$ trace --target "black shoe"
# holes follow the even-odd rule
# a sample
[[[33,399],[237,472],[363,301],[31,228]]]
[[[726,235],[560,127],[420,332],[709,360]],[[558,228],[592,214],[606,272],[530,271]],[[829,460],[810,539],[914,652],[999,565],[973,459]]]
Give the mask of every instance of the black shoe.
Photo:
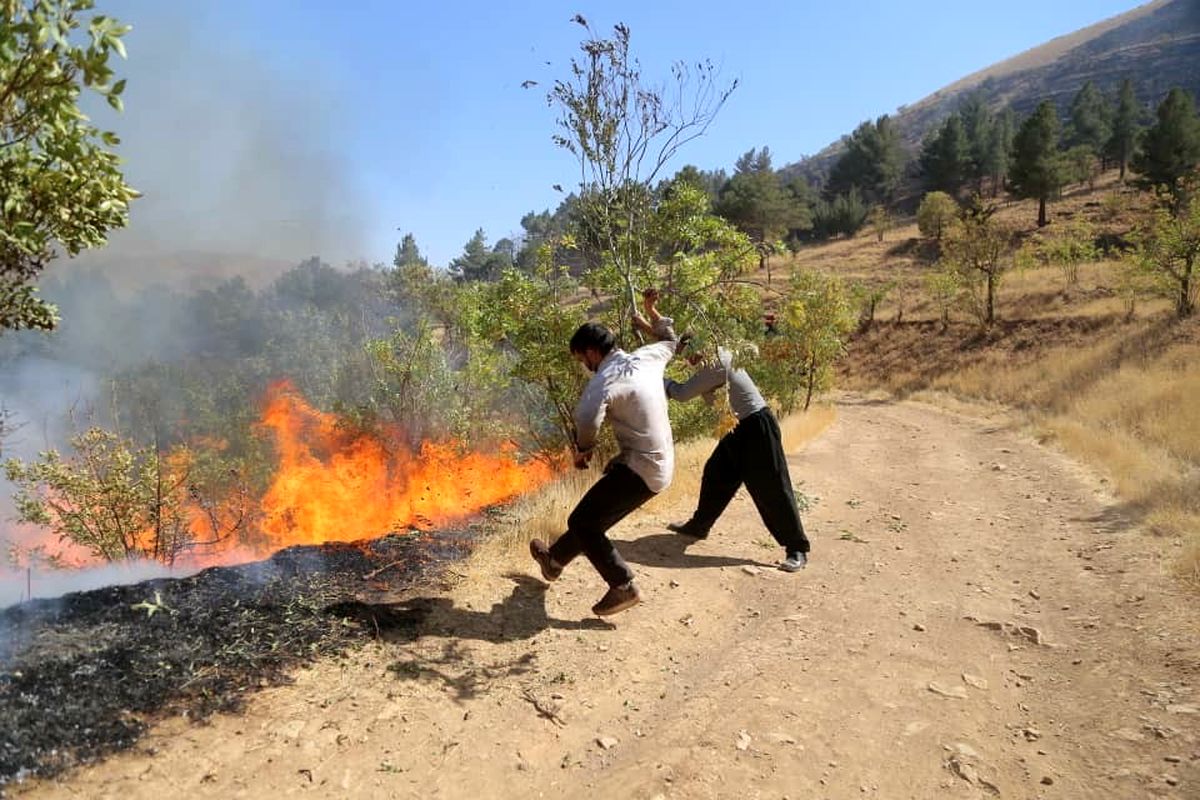
[[[684,523],[668,523],[666,527],[671,531],[697,540],[706,538],[709,532],[701,528],[690,520]]]
[[[601,600],[592,607],[592,612],[598,616],[612,615],[637,605],[640,601],[640,593],[631,580],[625,584],[611,587]]]
[[[553,582],[561,575],[563,567],[551,557],[549,549],[545,542],[536,538],[530,541],[530,553],[539,566],[543,577],[548,582]]]

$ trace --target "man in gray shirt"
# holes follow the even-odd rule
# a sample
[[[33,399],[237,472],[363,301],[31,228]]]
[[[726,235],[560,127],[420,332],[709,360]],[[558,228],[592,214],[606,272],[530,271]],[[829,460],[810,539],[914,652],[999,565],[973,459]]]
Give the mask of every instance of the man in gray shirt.
[[[602,422],[609,418],[620,452],[605,467],[604,474],[581,499],[569,517],[567,530],[550,546],[540,539],[530,541],[531,553],[546,581],[554,581],[571,560],[583,553],[609,585],[609,591],[591,609],[599,616],[614,614],[640,603],[640,594],[633,582],[633,573],[607,537],[607,530],[670,484],[674,469],[674,447],[667,409],[667,399],[662,390],[665,366],[674,354],[674,333],[669,331],[669,319],[661,318],[657,329],[663,331],[660,340],[628,353],[615,346],[614,333],[599,323],[587,322],[577,330],[570,341],[571,354],[593,374],[573,414],[576,426],[575,465],[581,469],[588,467]]]
[[[744,369],[733,367],[731,351],[718,347],[716,360],[705,364],[694,339],[684,336],[676,349],[698,370],[683,384],[666,378],[666,396],[679,401],[686,401],[702,395],[711,402],[712,394],[723,385],[727,387],[730,407],[738,422],[734,429],[722,437],[713,453],[705,464],[697,508],[688,522],[668,524],[668,529],[696,539],[704,538],[744,482],[764,523],[773,537],[785,550],[785,557],[778,568],[795,573],[806,566],[810,545],[801,522],[783,447],[778,423],[753,381]]]

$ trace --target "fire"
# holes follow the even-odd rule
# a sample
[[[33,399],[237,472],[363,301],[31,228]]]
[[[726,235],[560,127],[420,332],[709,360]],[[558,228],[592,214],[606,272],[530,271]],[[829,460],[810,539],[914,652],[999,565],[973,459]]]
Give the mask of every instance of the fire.
[[[262,558],[285,546],[376,538],[394,531],[432,529],[539,487],[553,477],[553,468],[543,461],[521,461],[512,447],[500,447],[495,453],[467,452],[456,441],[425,442],[416,449],[390,447],[384,439],[365,433],[349,433],[332,416],[314,409],[286,382],[270,388],[259,426],[273,437],[280,464],[262,498],[252,498],[244,488],[230,493],[219,502],[189,491],[196,454],[206,447],[221,451],[225,442],[195,442],[163,454],[161,464],[161,512],[140,508],[140,527],[128,534],[127,550],[131,555],[172,565],[195,567],[235,564]],[[19,544],[0,556],[0,563],[84,568],[104,563],[99,555],[34,525],[11,529]]]
[[[468,515],[541,486],[553,476],[550,466],[540,461],[520,462],[511,446],[494,453],[463,452],[456,442],[424,442],[418,451],[390,451],[382,441],[366,434],[350,435],[338,428],[334,418],[311,407],[287,384],[279,384],[270,391],[261,424],[273,434],[280,459],[280,467],[262,501],[260,528],[273,549],[291,545],[371,538],[406,528],[426,529]]]

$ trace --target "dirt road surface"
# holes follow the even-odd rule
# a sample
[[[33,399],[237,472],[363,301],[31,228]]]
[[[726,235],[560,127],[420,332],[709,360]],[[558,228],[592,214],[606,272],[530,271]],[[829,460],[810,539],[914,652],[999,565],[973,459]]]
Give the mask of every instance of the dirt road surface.
[[[646,597],[643,605],[604,622],[588,616],[603,587],[584,560],[547,588],[522,556],[508,565],[470,565],[458,586],[405,603],[410,624],[385,631],[381,642],[299,673],[295,685],[260,692],[243,713],[197,725],[178,719],[159,726],[136,751],[17,792],[27,798],[314,797],[414,798],[567,797],[672,798],[1200,798],[1200,641],[1196,597],[1168,576],[1174,545],[1137,530],[1095,478],[999,417],[965,416],[927,405],[844,398],[833,426],[791,458],[814,548],[809,568],[794,576],[772,569],[779,556],[746,497],[740,494],[708,540],[689,546],[662,527],[681,510],[651,507],[614,531]]]

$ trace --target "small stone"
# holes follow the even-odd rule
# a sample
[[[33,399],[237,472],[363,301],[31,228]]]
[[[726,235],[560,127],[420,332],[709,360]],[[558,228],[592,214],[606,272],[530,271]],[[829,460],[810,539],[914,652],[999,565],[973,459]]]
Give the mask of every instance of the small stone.
[[[746,575],[756,576],[760,574],[760,569],[752,565],[743,565],[742,570]]]
[[[617,738],[610,736],[600,736],[595,741],[600,748],[604,750],[609,750],[615,747],[620,742]]]
[[[1022,730],[1022,733],[1027,741],[1035,741],[1041,738],[1041,732],[1035,728],[1029,727]]]
[[[1169,755],[1164,757],[1164,761],[1171,763],[1180,763],[1182,760],[1180,756],[1174,755]]]
[[[1040,593],[1035,590],[1030,590],[1028,593],[1030,597],[1036,600],[1042,599]]]
[[[1006,470],[1007,466],[1002,463],[996,463],[992,465],[992,470],[998,472],[1002,472]]]
[[[1053,778],[1049,776],[1045,776],[1041,779],[1040,784],[1048,786],[1054,784]]]
[[[988,689],[988,682],[984,678],[968,673],[962,673],[962,680],[969,685],[982,690]]]
[[[915,623],[913,626],[913,630],[919,632],[925,632],[926,628],[923,624],[919,623]]]
[[[968,695],[966,689],[961,686],[945,687],[936,682],[929,682],[928,687],[929,691],[944,697],[958,699],[966,699]]]
[[[797,740],[789,734],[783,733],[770,733],[765,737],[769,740],[777,744],[797,744]]]
[[[679,588],[682,584],[678,581],[673,579],[669,582],[669,586],[672,588]]]
[[[1178,785],[1179,781],[1178,777],[1168,774],[1163,776],[1163,780],[1169,785],[1174,786]]]
[[[735,744],[736,749],[740,751],[745,751],[749,748],[752,738],[744,729],[738,732]]]

